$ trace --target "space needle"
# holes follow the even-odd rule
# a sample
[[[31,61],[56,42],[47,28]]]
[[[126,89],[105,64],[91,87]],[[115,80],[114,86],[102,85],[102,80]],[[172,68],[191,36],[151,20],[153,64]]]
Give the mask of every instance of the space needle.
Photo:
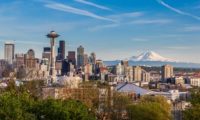
[[[52,31],[46,35],[48,39],[49,37],[50,39],[51,50],[50,61],[50,69],[49,74],[51,78],[51,81],[54,82],[55,82],[56,78],[55,63],[56,58],[55,57],[55,39],[60,36],[54,31]]]

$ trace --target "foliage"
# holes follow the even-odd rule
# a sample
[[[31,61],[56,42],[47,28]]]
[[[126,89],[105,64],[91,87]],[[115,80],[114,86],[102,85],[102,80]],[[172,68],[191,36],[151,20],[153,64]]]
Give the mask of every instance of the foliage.
[[[166,117],[167,116],[160,111],[163,111],[163,109],[161,105],[157,103],[140,103],[142,104],[137,104],[128,106],[127,110],[129,117],[130,120],[170,120]]]
[[[128,106],[127,108],[128,116],[130,120],[170,120],[171,118],[170,108],[170,104],[167,103],[166,99],[160,96],[144,96],[139,103],[133,104]]]
[[[150,96],[146,95],[148,96],[144,96],[141,98],[141,102],[144,103],[159,103],[159,105],[161,105],[164,110],[163,112],[165,112],[163,114],[169,115],[168,118],[170,116],[171,110],[171,105],[167,102],[166,98],[165,98],[162,96]]]
[[[0,97],[0,116],[1,120],[26,120],[30,119],[31,120],[35,120],[35,115],[29,112],[28,111],[33,104],[34,104],[34,100],[28,94],[24,92],[25,93],[18,93],[15,91],[11,91],[7,92],[4,92]]]
[[[46,99],[48,100],[43,100],[39,102],[32,108],[31,112],[35,114],[37,119],[40,120],[44,119],[47,120],[93,120],[95,119],[91,113],[89,111],[87,107],[80,102],[78,101],[70,100],[60,101],[62,100]]]
[[[188,109],[183,112],[184,113],[183,116],[183,120],[199,120],[200,118],[200,104],[195,104],[195,106],[192,106],[192,107]]]
[[[193,90],[192,91],[191,96],[191,100],[190,100],[192,105],[191,107],[183,112],[183,120],[199,120],[200,116],[200,89],[198,88]]]
[[[200,104],[200,89],[197,88],[197,89],[192,90],[191,93],[191,100],[190,101],[192,105],[199,104]]]
[[[32,80],[34,81],[30,81],[24,82],[24,85],[23,86],[19,86],[22,88],[26,90],[34,97],[41,97],[42,86],[44,86],[44,81],[40,80]]]
[[[113,98],[113,106],[111,108],[111,119],[116,120],[121,120],[123,115],[121,115],[125,112],[128,105],[131,104],[131,100],[130,97],[124,95],[117,93],[119,94],[114,93]]]
[[[33,97],[29,90],[26,89],[26,87],[17,87],[13,85],[15,84],[11,81],[8,88],[6,90],[0,94],[0,116],[1,120],[52,120],[95,120],[95,118],[91,111],[84,104],[79,101],[71,100],[62,100],[48,99],[44,100],[37,97]]]

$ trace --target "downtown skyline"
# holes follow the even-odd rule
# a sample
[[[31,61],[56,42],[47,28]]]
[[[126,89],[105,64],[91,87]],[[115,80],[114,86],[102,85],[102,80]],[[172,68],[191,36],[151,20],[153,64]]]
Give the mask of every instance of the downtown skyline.
[[[188,0],[177,0],[176,2],[172,0],[129,0],[125,2],[122,0],[109,1],[103,0],[99,1],[95,0],[88,1],[84,0],[67,0],[69,1],[61,0],[54,1],[46,0],[29,0],[31,1],[19,0],[15,1],[11,0],[5,0],[0,2],[0,26],[1,24],[0,33],[0,59],[4,56],[3,52],[4,42],[12,40],[16,43],[16,53],[24,53],[28,51],[28,49],[34,49],[37,57],[41,58],[42,51],[43,47],[50,46],[48,38],[45,37],[48,31],[54,30],[61,35],[57,40],[65,40],[67,50],[75,50],[80,45],[84,46],[87,52],[96,52],[99,59],[108,60],[122,59],[136,55],[137,55],[148,50],[152,50],[157,52],[166,57],[182,61],[200,63],[200,56],[198,56],[200,41],[198,40],[200,37],[199,33],[200,31],[200,19],[198,11],[200,8],[200,1],[196,0],[186,1]]]

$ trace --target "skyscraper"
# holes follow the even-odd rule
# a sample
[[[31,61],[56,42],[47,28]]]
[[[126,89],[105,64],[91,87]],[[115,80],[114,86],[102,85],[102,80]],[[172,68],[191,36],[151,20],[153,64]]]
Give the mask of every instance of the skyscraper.
[[[15,54],[15,66],[14,64],[15,68],[20,68],[20,67],[25,65],[25,55],[23,54]]]
[[[84,54],[84,65],[88,64],[89,59],[87,54]]]
[[[121,63],[123,65],[126,67],[130,66],[129,65],[129,64],[128,60],[122,60]]]
[[[43,60],[44,59],[48,59],[48,61],[50,61],[51,53],[51,48],[49,47],[44,47],[42,55]]]
[[[120,63],[119,62],[117,66],[116,64],[116,72],[114,72],[118,75],[124,75],[124,66]]]
[[[76,52],[74,51],[68,51],[68,55],[67,58],[69,62],[71,62],[75,67],[76,65]]]
[[[4,58],[9,64],[13,64],[14,56],[14,55],[15,49],[14,51],[15,47],[14,43],[8,42],[6,42],[4,46]]]
[[[25,64],[25,67],[29,69],[35,69],[36,67],[37,61],[38,63],[38,59],[35,58],[35,53],[33,49],[29,49],[31,50],[28,50],[27,54],[25,54],[25,62],[24,60]]]
[[[68,74],[70,71],[70,62],[69,64],[68,59],[67,61],[66,59],[62,61],[62,66],[61,73],[62,77],[64,75],[68,75]]]
[[[96,54],[93,52],[90,54],[89,61],[92,65],[92,72],[95,73],[96,73]]]
[[[150,75],[151,77],[150,73],[144,70],[142,70],[142,81],[145,82],[150,82]]]
[[[66,41],[62,40],[60,41],[59,42],[59,46],[58,51],[57,60],[61,60],[65,59],[65,42]]]
[[[96,64],[96,55],[93,51],[93,53],[91,53],[90,58],[90,63],[92,64]]]
[[[173,66],[169,65],[166,65],[162,66],[162,80],[164,81],[169,78],[173,77]]]
[[[142,79],[142,68],[139,66],[137,66],[133,68],[133,77],[134,81],[141,81]]]
[[[83,66],[84,64],[84,48],[81,46],[80,45],[77,49],[77,67],[79,68]]]

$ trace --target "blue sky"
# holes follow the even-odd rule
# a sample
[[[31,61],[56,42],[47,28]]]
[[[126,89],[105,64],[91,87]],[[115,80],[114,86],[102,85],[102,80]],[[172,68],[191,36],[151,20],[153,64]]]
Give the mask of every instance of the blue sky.
[[[88,53],[95,51],[98,58],[106,60],[127,58],[128,57],[139,54],[148,50],[154,51],[164,56],[175,60],[200,63],[200,14],[200,0],[0,0],[0,58],[3,58],[3,45],[5,41],[14,40],[16,45],[16,53],[25,53],[31,48],[35,50],[37,57],[41,57],[42,48],[49,45],[49,41],[45,36],[49,31],[54,30],[58,32],[61,35],[58,40],[66,40],[67,44],[67,50],[75,50],[79,45],[83,45]]]

